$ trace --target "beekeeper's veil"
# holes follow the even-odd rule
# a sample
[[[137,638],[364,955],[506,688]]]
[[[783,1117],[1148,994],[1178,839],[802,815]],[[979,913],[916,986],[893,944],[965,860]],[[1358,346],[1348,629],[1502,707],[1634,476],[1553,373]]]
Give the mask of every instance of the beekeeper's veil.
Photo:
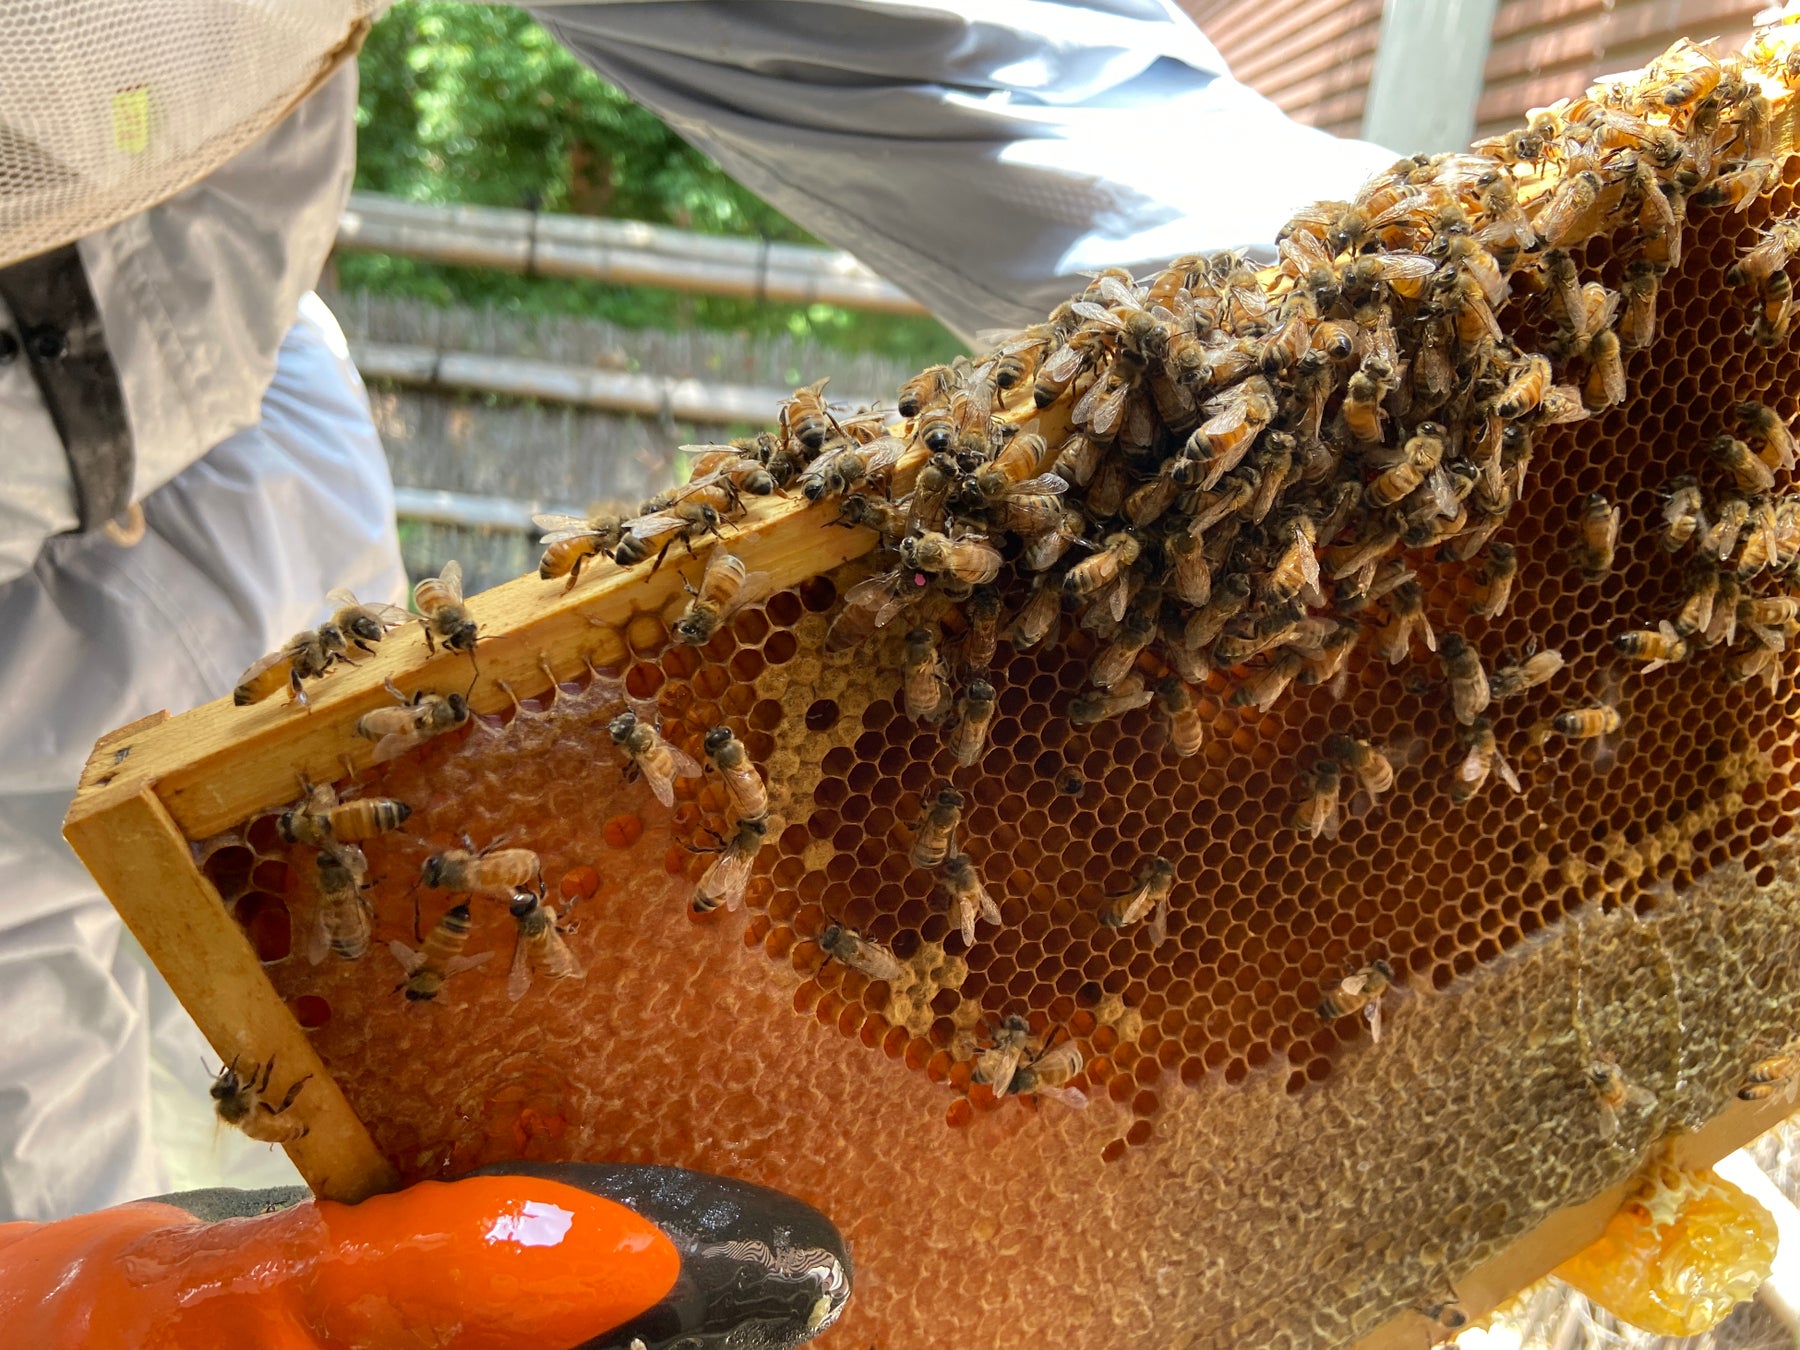
[[[133,215],[201,179],[260,136],[357,50],[367,27],[388,0],[0,0],[0,30],[7,46],[0,78],[0,266],[63,244]]]

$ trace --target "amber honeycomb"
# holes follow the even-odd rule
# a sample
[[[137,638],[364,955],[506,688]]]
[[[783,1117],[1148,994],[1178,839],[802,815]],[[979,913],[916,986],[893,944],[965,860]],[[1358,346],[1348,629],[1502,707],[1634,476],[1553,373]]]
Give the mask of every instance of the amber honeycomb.
[[[1489,710],[1527,789],[1516,799],[1495,781],[1461,808],[1447,793],[1459,749],[1436,662],[1387,667],[1360,650],[1346,692],[1298,689],[1266,716],[1229,706],[1222,674],[1204,692],[1205,752],[1174,759],[1153,709],[1082,730],[1061,715],[1085,681],[1087,638],[996,660],[999,705],[982,762],[953,774],[939,736],[896,711],[897,631],[871,652],[824,653],[826,619],[857,566],[746,609],[705,649],[668,648],[663,615],[598,635],[590,660],[657,704],[668,736],[697,756],[704,727],[729,721],[769,778],[779,830],[761,858],[744,917],[690,915],[685,902],[719,804],[714,786],[685,781],[672,816],[622,776],[604,725],[607,696],[585,671],[358,784],[414,805],[406,832],[370,845],[378,939],[408,940],[450,902],[413,886],[423,857],[468,834],[536,848],[571,920],[587,980],[504,1000],[512,921],[478,902],[473,950],[497,951],[495,966],[451,982],[452,1006],[408,1007],[387,953],[312,968],[289,952],[310,913],[305,858],[288,858],[265,816],[205,860],[378,1144],[408,1177],[453,1176],[495,1159],[574,1157],[688,1163],[787,1187],[834,1215],[850,1236],[863,1278],[833,1345],[1345,1344],[1501,1249],[1555,1207],[1588,1197],[1630,1171],[1659,1132],[1710,1118],[1737,1084],[1754,1039],[1782,1041],[1800,1017],[1790,951],[1799,867],[1787,837],[1796,813],[1793,660],[1785,656],[1778,695],[1724,681],[1722,651],[1646,677],[1612,656],[1610,636],[1674,613],[1684,565],[1653,538],[1660,485],[1683,471],[1718,484],[1703,448],[1743,398],[1799,413],[1792,347],[1757,348],[1722,271],[1768,220],[1792,209],[1797,168],[1777,190],[1743,215],[1694,210],[1681,269],[1664,280],[1656,347],[1627,358],[1630,399],[1594,420],[1539,432],[1528,493],[1505,527],[1521,558],[1514,603],[1499,622],[1468,616],[1473,567],[1422,568],[1433,625],[1474,641],[1490,671],[1534,642],[1569,659],[1558,681]],[[968,1081],[978,1025],[1012,1011],[1071,1032],[1087,1055],[1088,1110],[993,1097]],[[1287,826],[1299,772],[1333,730],[1387,745],[1400,769],[1395,790],[1330,840],[1303,841]],[[962,837],[1006,918],[965,951],[927,875],[905,862],[922,798],[948,777],[969,797]],[[1099,925],[1099,908],[1154,853],[1178,865],[1168,943]],[[1396,970],[1386,1039],[1372,1047],[1361,1019],[1320,1022],[1317,999],[1351,967],[1380,956]],[[1580,1067],[1602,1048],[1659,1099],[1605,1146]],[[1599,490],[1626,508],[1614,575],[1585,586],[1569,561],[1579,502]],[[1525,729],[1560,708],[1602,698],[1625,714],[1616,746],[1529,752]],[[815,935],[834,919],[891,945],[919,981],[898,992],[821,958]],[[1604,237],[1579,256],[1585,274],[1619,282]]]

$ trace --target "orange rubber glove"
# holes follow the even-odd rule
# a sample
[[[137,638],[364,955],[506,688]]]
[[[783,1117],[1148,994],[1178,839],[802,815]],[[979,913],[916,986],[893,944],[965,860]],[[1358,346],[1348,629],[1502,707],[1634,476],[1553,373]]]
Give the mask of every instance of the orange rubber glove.
[[[317,1347],[421,1347],[490,1350],[635,1347],[797,1346],[834,1321],[849,1294],[850,1264],[841,1237],[820,1213],[778,1192],[678,1169],[620,1166],[512,1164],[449,1183],[424,1183],[352,1206],[302,1198],[305,1192],[206,1191],[139,1202],[58,1222],[0,1224],[0,1322],[6,1345],[41,1350],[211,1350],[224,1346],[311,1350]]]

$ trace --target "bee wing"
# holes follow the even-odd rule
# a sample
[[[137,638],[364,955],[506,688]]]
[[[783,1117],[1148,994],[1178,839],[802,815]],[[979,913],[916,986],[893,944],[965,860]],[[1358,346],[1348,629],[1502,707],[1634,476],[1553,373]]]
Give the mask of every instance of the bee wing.
[[[1479,785],[1485,777],[1488,770],[1478,750],[1471,749],[1456,770],[1456,778],[1462,782]]]
[[[1354,998],[1362,995],[1365,991],[1369,982],[1369,974],[1360,971],[1347,976],[1339,983],[1339,992],[1346,996]]]
[[[1040,1095],[1049,1097],[1073,1109],[1084,1109],[1088,1103],[1088,1097],[1078,1089],[1069,1087],[1046,1087],[1038,1090]]]
[[[338,860],[351,875],[359,886],[366,880],[369,870],[369,864],[363,850],[354,843],[333,842],[325,846],[325,850]]]
[[[1107,610],[1114,622],[1122,622],[1129,603],[1130,593],[1126,574],[1122,573],[1111,584],[1106,593]]]
[[[727,444],[685,444],[678,447],[680,453],[699,455],[714,453],[727,453],[736,458],[741,453],[737,447]],[[534,522],[540,518],[534,516]]]
[[[1099,283],[1098,287],[1099,293],[1108,304],[1135,307],[1140,293],[1114,275],[1106,274],[1098,278]]]
[[[719,609],[721,619],[728,617],[744,607],[756,603],[767,596],[773,589],[773,577],[765,571],[746,574],[733,598]]]
[[[1301,530],[1296,526],[1294,530],[1296,545],[1299,550],[1299,561],[1306,588],[1316,592],[1320,589],[1321,579],[1318,559],[1315,551]]]
[[[354,607],[360,603],[356,598],[353,592],[344,587],[338,587],[329,591],[326,596],[326,602],[335,609]]]
[[[1599,1137],[1604,1141],[1609,1141],[1615,1137],[1618,1131],[1618,1119],[1616,1111],[1610,1104],[1603,1101],[1599,1104],[1599,1124],[1598,1129]]]
[[[594,532],[588,518],[573,515],[552,513],[533,514],[532,520],[535,527],[545,532],[540,538],[539,543],[549,543]]]
[[[1071,379],[1079,372],[1084,359],[1082,350],[1072,343],[1065,343],[1046,359],[1041,368],[1041,373],[1050,379],[1059,382]]]
[[[976,940],[976,927],[977,907],[973,897],[965,894],[957,896],[954,903],[958,925],[966,947],[972,947]]]
[[[649,540],[686,527],[687,523],[681,516],[666,512],[659,512],[635,518],[625,523],[624,529],[627,536]]]
[[[330,949],[330,936],[327,924],[327,911],[325,903],[321,901],[317,905],[313,921],[307,931],[303,953],[308,963],[313,966],[318,966],[323,962]]]
[[[1385,281],[1422,279],[1433,274],[1437,269],[1438,264],[1428,256],[1414,252],[1400,251],[1376,255],[1378,259],[1377,270],[1379,276]]]
[[[386,945],[406,975],[410,976],[422,966],[425,959],[421,953],[416,952],[404,943],[397,940],[392,940]]]
[[[1006,490],[1006,495],[1060,495],[1067,491],[1068,485],[1067,481],[1057,474],[1048,473],[1025,481],[1010,485]]]
[[[280,663],[290,661],[292,657],[291,649],[285,647],[260,658],[245,671],[238,681],[239,685],[248,683]]]
[[[1167,939],[1168,896],[1164,895],[1158,901],[1147,926],[1153,947],[1160,947]]]
[[[1371,1034],[1371,1040],[1377,1044],[1381,1041],[1382,1019],[1380,999],[1373,999],[1365,1006],[1364,1013],[1369,1025]]]
[[[892,471],[907,450],[907,443],[901,438],[889,435],[884,435],[872,441],[863,449],[868,477],[879,477]]]
[[[362,607],[374,615],[384,628],[394,628],[409,621],[413,616],[403,607],[383,602],[370,602]]]
[[[679,778],[697,778],[702,776],[702,768],[691,756],[669,744],[668,748],[673,768],[673,776]]]
[[[506,991],[509,1001],[517,1002],[523,998],[528,991],[531,983],[531,964],[526,940],[521,936],[516,942],[507,980]]]
[[[464,598],[462,584],[463,573],[459,561],[451,560],[444,565],[439,577],[440,582],[449,594],[453,603],[461,603]]]
[[[446,978],[478,967],[487,963],[495,955],[491,950],[472,955],[461,955],[453,957],[446,961],[444,968],[444,974]]]
[[[696,894],[721,902],[731,912],[741,907],[745,889],[750,878],[756,854],[733,852],[721,853],[696,885]]]
[[[1002,914],[997,904],[986,890],[985,886],[978,883],[975,896],[982,917],[997,927],[1003,923]]]
[[[1100,327],[1116,331],[1123,330],[1124,324],[1115,311],[1093,301],[1077,301],[1071,307],[1072,311],[1082,318]]]
[[[402,730],[383,735],[376,743],[372,758],[372,763],[384,763],[403,755],[423,742],[426,738],[416,726],[410,726]]]

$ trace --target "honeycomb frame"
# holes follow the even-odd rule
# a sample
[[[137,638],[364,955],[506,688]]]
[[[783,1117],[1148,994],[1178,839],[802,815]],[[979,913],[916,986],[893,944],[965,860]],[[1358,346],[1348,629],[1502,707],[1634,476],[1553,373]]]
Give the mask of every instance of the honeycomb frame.
[[[1037,915],[1067,906],[1079,939],[1124,947],[1126,970],[1144,954],[1138,934],[1099,934],[1088,906],[1094,893],[1125,880],[1115,861],[1089,873],[1087,863],[1111,852],[1084,840],[1081,893],[1034,897],[1033,869],[1025,865],[1021,892],[1003,897],[1010,923],[973,953],[946,952],[943,915],[924,910],[912,923],[920,945],[899,950],[931,997],[899,1007],[895,990],[871,993],[860,975],[822,966],[813,940],[822,917],[878,923],[884,909],[860,894],[880,868],[854,862],[864,834],[903,834],[917,814],[913,806],[937,773],[928,747],[895,762],[900,787],[877,801],[878,780],[859,786],[851,774],[807,777],[807,754],[824,770],[861,724],[892,725],[895,696],[890,660],[817,658],[826,607],[857,575],[853,560],[875,543],[867,531],[825,529],[831,510],[778,503],[754,507],[731,548],[786,589],[767,604],[794,607],[785,623],[767,624],[797,637],[784,679],[801,727],[756,747],[786,816],[783,839],[751,903],[749,920],[693,924],[680,902],[697,863],[682,855],[700,813],[678,811],[671,828],[647,827],[643,792],[614,786],[605,794],[619,809],[604,824],[636,818],[637,830],[617,857],[639,882],[628,914],[614,902],[580,916],[618,947],[601,953],[590,935],[583,952],[611,989],[655,996],[643,973],[680,968],[668,954],[708,943],[705,960],[734,992],[761,982],[759,1014],[796,1032],[790,1051],[818,1072],[874,1092],[912,1164],[894,1171],[908,1178],[947,1168],[966,1190],[993,1187],[994,1212],[962,1195],[935,1193],[934,1216],[954,1238],[905,1222],[866,1187],[832,1187],[832,1179],[882,1156],[880,1124],[851,1125],[808,1155],[783,1151],[764,1140],[730,1140],[722,1158],[691,1130],[665,1134],[626,1130],[598,1142],[582,1135],[556,1107],[558,1088],[535,1064],[508,1063],[503,1074],[507,1128],[460,1151],[395,1114],[375,1120],[380,1148],[351,1105],[368,1099],[389,1046],[327,1030],[321,1039],[338,1047],[322,1059],[295,1017],[295,1007],[313,997],[308,976],[277,952],[283,935],[258,920],[275,907],[242,904],[241,895],[290,895],[293,876],[254,879],[255,868],[278,861],[269,851],[219,894],[233,851],[254,840],[258,818],[293,799],[297,772],[320,782],[361,775],[370,748],[347,733],[358,716],[386,702],[382,679],[392,676],[402,689],[462,687],[467,681],[466,658],[444,655],[419,663],[414,644],[391,641],[375,659],[319,685],[310,714],[300,718],[274,705],[244,710],[215,705],[160,726],[135,725],[101,742],[90,765],[66,832],[223,1056],[279,1054],[284,1065],[316,1073],[323,1086],[295,1105],[313,1131],[291,1151],[320,1191],[349,1197],[392,1184],[396,1176],[449,1175],[491,1158],[480,1149],[593,1148],[747,1171],[755,1179],[790,1185],[831,1214],[840,1208],[839,1194],[857,1194],[867,1206],[841,1218],[852,1238],[871,1249],[863,1269],[885,1272],[861,1302],[891,1335],[923,1335],[948,1305],[931,1303],[919,1290],[960,1286],[958,1305],[973,1301],[1018,1331],[1049,1306],[1066,1340],[1084,1344],[1146,1336],[1198,1344],[1415,1344],[1425,1322],[1405,1309],[1450,1285],[1467,1310],[1479,1313],[1598,1234],[1638,1161],[1665,1131],[1680,1130],[1679,1159],[1708,1163],[1785,1113],[1782,1103],[1737,1104],[1731,1095],[1753,1046],[1783,1039],[1800,1018],[1800,989],[1778,957],[1791,943],[1800,896],[1800,845],[1790,839],[1789,756],[1775,731],[1703,740],[1687,715],[1690,792],[1673,796],[1659,826],[1603,827],[1621,815],[1597,765],[1571,755],[1544,778],[1544,797],[1595,795],[1590,809],[1572,814],[1592,841],[1577,852],[1568,828],[1541,827],[1539,839],[1518,838],[1489,883],[1464,888],[1502,916],[1502,931],[1458,936],[1403,965],[1382,1044],[1368,1045],[1355,1018],[1316,1032],[1298,1059],[1281,1045],[1253,1057],[1254,1023],[1280,998],[1299,1016],[1339,959],[1369,954],[1374,921],[1355,919],[1298,958],[1314,985],[1267,988],[1249,961],[1250,985],[1230,990],[1214,1019],[1225,1024],[1224,1054],[1213,1061],[1163,1028],[1167,1012],[1200,993],[1149,989],[1138,975],[1086,996],[1083,982],[1050,985],[1034,1004],[1031,986],[988,979],[1002,946],[1045,938],[1029,931]],[[759,732],[756,707],[777,697],[732,706],[733,684],[707,689],[706,673],[746,649],[736,638],[670,672],[665,624],[681,598],[678,566],[645,578],[641,572],[613,571],[565,595],[529,577],[473,601],[484,634],[471,701],[481,718],[464,739],[429,748],[417,763],[389,771],[377,781],[420,784],[424,774],[445,774],[468,744],[519,762],[531,747],[547,766],[553,745],[530,739],[562,711],[592,721],[590,666],[623,672],[639,696],[658,696],[664,717],[701,724],[721,711]],[[983,985],[1040,1012],[1061,999],[1093,1055],[1084,1082],[1106,1089],[1082,1114],[985,1100],[968,1083],[970,1022],[957,1009],[997,1014],[999,1007],[957,994]],[[1204,709],[1224,759],[1159,790],[1163,798],[1178,799],[1183,783],[1214,779],[1188,802],[1267,802],[1277,795],[1279,771],[1326,729],[1345,729],[1305,704],[1257,719],[1225,708],[1214,686]],[[1070,765],[1047,727],[1026,729],[1020,699],[1004,695],[989,754],[1015,761],[1000,774],[1003,788],[1058,825],[1052,760]],[[1658,1106],[1627,1120],[1611,1146],[1596,1147],[1593,1103],[1579,1088],[1581,1071],[1597,1044],[1616,1056],[1634,1081],[1653,1088]],[[684,1064],[707,1066],[733,1100],[751,1090],[732,1069],[763,1054],[714,1019],[709,1029],[724,1041],[711,1054],[705,1037],[639,1023],[635,1034],[683,1047]],[[1451,838],[1415,796],[1408,810],[1372,827],[1347,826],[1348,851],[1366,872],[1376,858],[1396,858],[1409,840]],[[1141,742],[1151,722],[1141,714],[1134,725],[1106,725],[1092,736],[1081,770],[1110,812],[1141,811],[1140,785],[1114,777],[1117,756],[1104,755],[1128,735]],[[1225,856],[1256,865],[1266,877],[1281,859],[1295,876],[1332,875],[1340,892],[1356,884],[1352,865],[1289,863],[1279,833],[1251,828],[1241,843],[1217,841]],[[786,1109],[773,1114],[791,1125],[832,1108],[849,1110],[852,1094],[795,1088],[754,1074],[749,1082]],[[1654,543],[1645,537],[1627,549],[1620,591],[1636,614],[1669,597],[1668,585],[1650,573]],[[1338,1199],[1322,1232],[1292,1241],[1291,1229],[1309,1214],[1300,1194],[1309,1185]],[[1083,1281],[1117,1290],[1119,1307],[1074,1313],[1054,1301]],[[1531,1102],[1530,1126],[1494,1120],[1480,1093],[1495,1085]],[[1699,350],[1729,351],[1729,334],[1684,324],[1661,339]],[[1061,1239],[1085,1226],[1164,1258],[1159,1273],[1128,1251]],[[457,824],[427,787],[418,787],[433,803],[421,817],[425,838],[452,839]],[[1448,855],[1427,862],[1420,884],[1448,893],[1460,878]],[[1532,491],[1572,503],[1592,465],[1571,456],[1573,488],[1555,480]],[[1452,612],[1467,600],[1457,577],[1434,578],[1434,612]],[[1057,692],[1074,685],[1031,660],[1006,689],[1026,691],[1041,677]],[[1398,1165],[1439,1180],[1396,1196],[1380,1175]],[[1735,216],[1704,245],[1728,257],[1748,224]],[[1688,1024],[1730,1030],[1734,1043],[1697,1047],[1683,1033]],[[1244,926],[1258,913],[1253,897],[1216,908],[1222,923]],[[1022,820],[980,822],[979,835],[1033,836]],[[1662,392],[1670,407],[1702,407],[1691,381]],[[652,1107],[665,1104],[686,1076],[665,1066]],[[1440,724],[1426,736],[1425,759],[1441,762],[1449,728]],[[1736,321],[1734,315],[1668,302],[1665,314]],[[1534,1131],[1571,1155],[1547,1170]],[[534,837],[566,882],[574,858]],[[552,819],[580,812],[579,800],[545,797]],[[1626,745],[1617,772],[1638,772],[1643,747]],[[1233,1282],[1253,1292],[1256,1302],[1230,1304],[1221,1290]],[[912,1071],[888,1083],[875,1050]],[[1078,640],[1055,659],[1072,671],[1086,656]],[[849,1341],[870,1326],[853,1311],[839,1336]],[[498,915],[476,941],[491,947],[503,939]],[[399,936],[391,894],[379,936]],[[1572,434],[1545,447],[1547,459],[1577,448]],[[911,1297],[899,1303],[899,1271],[914,1269]],[[471,825],[503,828],[504,812],[468,818]],[[1028,774],[1018,747],[1029,736],[1038,741]],[[564,901],[591,899],[580,882],[562,888]],[[440,1056],[430,1068],[438,1081],[459,1065]],[[1516,647],[1529,633],[1509,620],[1505,642]],[[1551,534],[1552,512],[1541,510],[1527,522]],[[1792,695],[1768,709],[1775,720],[1791,716]],[[1026,1251],[1049,1272],[1014,1269]],[[930,1248],[926,1255],[895,1245],[902,1234]],[[680,1011],[705,1023],[689,989]],[[900,906],[922,903],[918,882],[903,892]],[[1516,901],[1534,886],[1547,898],[1534,907]],[[1375,839],[1385,852],[1357,853],[1357,838]],[[1609,414],[1622,428],[1641,401]],[[496,1067],[490,1061],[472,1079],[493,1084]],[[1782,207],[1791,202],[1796,174],[1789,165]],[[1399,682],[1368,666],[1367,684]],[[1219,1239],[1209,1247],[1191,1239],[1196,1227]],[[1139,1208],[1122,1212],[1115,1192],[1132,1197]],[[860,1137],[869,1153],[844,1147],[848,1136]],[[1698,669],[1677,672],[1682,682],[1706,678]],[[1029,1204],[1018,1198],[1032,1182],[1039,1187]],[[1221,772],[1235,763],[1246,768],[1240,779]],[[725,925],[742,943],[717,941]],[[593,1026],[561,1018],[565,1032]],[[803,823],[790,814],[810,796]],[[1422,903],[1403,893],[1394,908]],[[1645,481],[1633,495],[1644,499],[1654,488]],[[971,1268],[984,1255],[997,1270]],[[662,875],[644,863],[660,854]],[[829,831],[807,828],[826,815]],[[756,610],[734,622],[755,626]],[[829,907],[820,886],[836,888]],[[1275,1258],[1293,1263],[1285,1277]],[[835,859],[852,859],[834,876]],[[1663,718],[1683,725],[1683,711]]]

